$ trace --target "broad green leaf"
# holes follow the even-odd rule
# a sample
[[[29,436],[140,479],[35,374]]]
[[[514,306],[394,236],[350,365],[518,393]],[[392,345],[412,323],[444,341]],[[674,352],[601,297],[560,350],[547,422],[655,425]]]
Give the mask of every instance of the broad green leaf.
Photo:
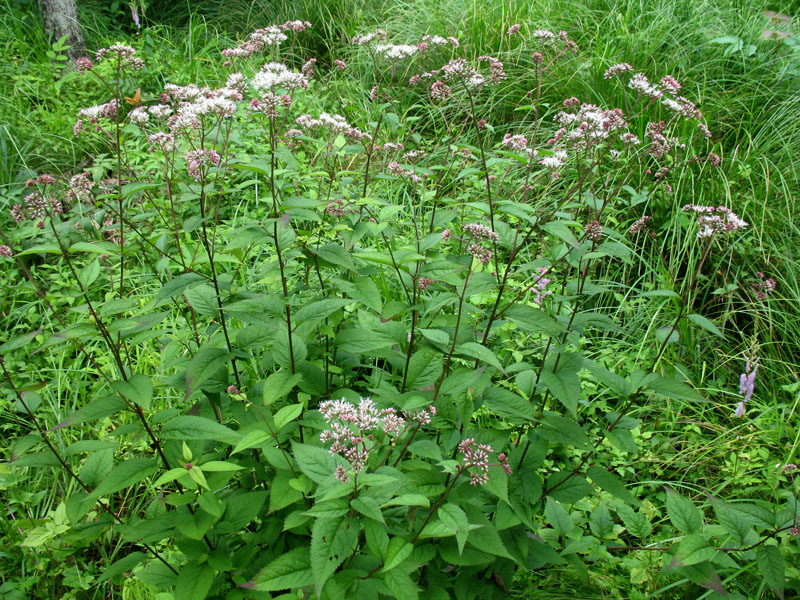
[[[146,410],[150,409],[153,391],[153,386],[150,378],[140,374],[135,374],[127,381],[114,381],[111,385],[114,390],[128,400],[140,406]]]
[[[373,498],[367,496],[363,496],[358,498],[353,499],[350,504],[356,511],[369,518],[380,522],[385,523],[383,515],[377,501]]]
[[[406,389],[419,389],[437,382],[442,372],[443,364],[443,359],[440,353],[429,348],[424,348],[417,351],[411,356],[406,374]]]
[[[173,520],[176,530],[183,535],[194,540],[202,540],[204,536],[214,524],[218,517],[215,516],[203,510],[197,510],[193,513],[189,511],[186,507],[181,507]]]
[[[348,304],[352,304],[352,300],[336,298],[327,298],[304,306],[293,315],[293,323],[298,325],[307,321],[314,322],[318,322],[323,320],[330,315]]]
[[[335,345],[343,351],[351,352],[357,354],[371,353],[392,346],[395,342],[390,338],[381,332],[363,328],[349,328],[345,329],[341,329],[336,336]]]
[[[342,267],[347,270],[354,271],[355,267],[350,255],[345,248],[340,245],[334,243],[330,243],[310,250],[321,260],[336,266]]]
[[[599,466],[595,466],[590,468],[587,472],[588,477],[595,483],[603,489],[615,496],[632,505],[637,506],[639,503],[627,489],[619,476]]]
[[[450,343],[450,336],[445,331],[437,329],[432,329],[420,328],[416,330],[427,340],[435,344],[446,345]]]
[[[582,358],[580,354],[574,353],[565,353],[560,355],[558,367],[554,367],[557,359],[555,355],[549,356],[541,373],[541,379],[551,392],[570,412],[575,417],[579,400],[581,396],[581,389],[578,371],[582,365]]]
[[[694,402],[705,402],[706,400],[702,395],[693,388],[683,382],[673,378],[657,376],[649,380],[647,384],[648,388],[662,395],[679,400]]]
[[[198,274],[194,273],[186,273],[173,278],[163,285],[156,295],[156,300],[161,300],[174,297],[184,292],[188,286],[192,285],[205,280],[205,278]]]
[[[172,418],[163,426],[161,435],[165,439],[192,440],[215,440],[234,445],[241,439],[241,435],[225,426],[205,417],[190,415],[185,415]]]
[[[383,574],[384,581],[387,587],[390,591],[393,598],[397,600],[418,600],[418,588],[413,578],[407,574],[399,570],[391,570]]]
[[[457,345],[454,350],[454,354],[459,354],[474,358],[498,369],[501,373],[505,373],[501,363],[495,354],[491,350],[480,344],[475,342],[468,342]]]
[[[591,486],[583,477],[566,472],[568,473],[557,473],[549,477],[545,485],[545,489],[550,489],[548,496],[567,504],[573,504],[583,498],[592,494],[593,490]]]
[[[669,487],[666,487],[667,494],[666,503],[666,508],[670,521],[681,533],[688,534],[702,533],[703,525],[703,519],[702,512],[689,499],[682,496]]]
[[[631,431],[617,427],[610,431],[606,431],[606,436],[613,445],[620,450],[634,455],[638,454],[638,447]]]
[[[207,284],[202,284],[191,288],[184,290],[183,295],[188,303],[197,313],[207,316],[219,316],[219,306],[216,293],[213,287]]]
[[[319,484],[329,481],[334,476],[337,465],[345,466],[344,460],[338,457],[334,457],[327,449],[317,446],[295,442],[292,444],[294,457],[297,461],[301,471],[313,481]]]
[[[615,507],[616,512],[620,517],[623,523],[630,534],[640,539],[646,539],[652,532],[652,526],[645,515],[635,510],[626,504],[618,502]]]
[[[552,442],[573,446],[580,449],[587,449],[591,447],[588,437],[583,429],[575,420],[547,411],[545,411],[541,419],[541,427],[537,430],[540,436]]]
[[[257,430],[251,430],[246,433],[236,445],[231,454],[235,454],[241,451],[257,447],[271,439],[273,436],[265,431]]]
[[[302,338],[294,332],[291,337],[291,352],[290,354],[289,338],[288,331],[284,328],[280,328],[273,339],[273,354],[276,363],[285,369],[290,369],[292,364],[296,365],[306,359],[308,352],[306,345]],[[292,356],[294,360],[292,363]]]
[[[468,537],[469,529],[469,524],[466,513],[460,507],[455,504],[448,502],[439,508],[437,513],[442,522],[456,537],[459,553],[463,552],[463,549]]]
[[[106,496],[132,486],[154,473],[156,469],[156,465],[154,460],[140,457],[133,457],[115,466],[102,482],[88,496],[84,502],[87,504],[92,504],[100,497]]]
[[[529,422],[532,420],[534,411],[533,407],[529,401],[519,395],[504,388],[494,386],[486,390],[483,397],[485,406],[495,415],[509,420],[514,423]]]
[[[688,314],[686,318],[696,325],[725,340],[725,337],[716,325],[708,319],[698,314]]]
[[[105,569],[101,575],[95,580],[97,584],[105,581],[125,572],[130,571],[148,557],[144,552],[133,552],[117,560]]]
[[[292,375],[288,370],[284,370],[273,373],[267,377],[263,385],[262,399],[264,406],[268,406],[289,394],[294,387],[301,381],[303,375],[297,374]]]
[[[303,404],[294,404],[281,408],[274,416],[275,427],[278,432],[285,426],[293,421],[302,413],[304,408]]]
[[[703,562],[713,560],[717,552],[707,541],[703,536],[696,534],[685,536],[678,546],[677,554],[669,566],[670,567],[678,567],[689,566]]]
[[[289,470],[278,470],[270,485],[270,492],[269,513],[275,512],[297,502],[302,501],[303,495],[300,491],[292,487],[289,483],[295,477]]]
[[[415,506],[430,507],[430,502],[429,498],[421,494],[403,494],[393,498],[381,506],[383,507],[394,506]]]
[[[0,345],[0,355],[4,355],[12,351],[23,347],[32,341],[37,335],[43,331],[41,328],[19,336],[13,337],[6,342]]]
[[[559,323],[540,308],[521,304],[516,304],[506,311],[505,316],[511,321],[526,331],[534,332],[553,337],[561,334],[565,330],[565,326]]]
[[[757,548],[756,556],[759,569],[764,579],[775,594],[782,599],[784,598],[785,578],[785,564],[780,549],[776,546],[769,544],[763,544]]]
[[[96,486],[109,474],[113,467],[114,449],[107,449],[94,452],[89,455],[80,470],[80,478],[83,483],[90,487]]]
[[[114,415],[125,409],[127,405],[124,399],[116,395],[111,396],[105,396],[94,400],[77,411],[49,430],[47,431],[53,431],[68,426],[81,424],[88,421],[96,420]]]
[[[700,562],[700,563],[679,568],[678,572],[696,584],[704,588],[715,591],[723,596],[728,596],[712,562]]]
[[[175,584],[175,589],[174,596],[175,600],[204,600],[207,596],[215,577],[215,572],[213,568],[206,563],[197,564],[196,562],[190,562],[182,567]]]
[[[602,540],[611,537],[614,531],[614,523],[609,510],[605,502],[601,502],[590,515],[589,523],[592,533]]]
[[[311,568],[310,552],[308,546],[296,548],[280,555],[259,572],[253,580],[255,590],[267,592],[285,590],[296,590],[313,584],[314,580]]]
[[[565,508],[558,502],[547,496],[544,512],[546,523],[552,526],[559,536],[566,537],[574,528],[574,524]]]
[[[194,356],[190,361],[185,372],[185,394],[184,399],[188,399],[193,393],[201,388],[202,384],[218,370],[229,362],[234,356],[221,348],[202,347]]]
[[[210,472],[227,472],[241,470],[243,467],[234,463],[226,461],[208,461],[199,466],[203,471]]]
[[[389,544],[389,539],[385,525],[380,524],[376,521],[368,519],[364,522],[365,534],[365,538],[368,548],[380,559],[385,560]]]
[[[414,546],[401,537],[393,537],[388,544],[382,572],[386,572],[398,566],[412,554]]]
[[[331,578],[338,567],[349,557],[356,546],[359,538],[360,528],[357,520],[343,516],[336,518],[317,518],[312,528],[311,547],[311,565],[315,587],[318,597],[327,580]]]
[[[716,516],[719,523],[731,537],[733,545],[741,546],[749,543],[755,534],[750,522],[743,514],[730,506],[711,496],[710,500]]]

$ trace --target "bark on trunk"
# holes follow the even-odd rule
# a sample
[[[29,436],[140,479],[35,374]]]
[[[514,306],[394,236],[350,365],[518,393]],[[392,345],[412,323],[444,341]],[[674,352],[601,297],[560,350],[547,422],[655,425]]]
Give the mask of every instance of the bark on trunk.
[[[80,57],[85,55],[86,51],[82,28],[78,19],[76,0],[38,0],[41,15],[45,32],[54,42],[66,35],[66,43],[71,47],[67,51],[67,55],[73,63]]]

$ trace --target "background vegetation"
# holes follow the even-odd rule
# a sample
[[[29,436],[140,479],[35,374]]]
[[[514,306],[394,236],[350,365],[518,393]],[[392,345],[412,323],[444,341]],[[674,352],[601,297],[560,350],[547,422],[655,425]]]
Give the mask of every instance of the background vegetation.
[[[571,329],[574,313],[602,314],[620,329],[588,323],[571,338],[564,330],[542,340],[522,326],[500,328],[490,339],[494,358],[453,352],[460,335],[451,318],[429,325],[452,334],[453,347],[420,338],[446,361],[442,371],[482,364],[493,376],[453,395],[475,397],[475,413],[448,420],[443,401],[429,437],[458,459],[446,432],[473,427],[506,440],[513,468],[524,463],[526,436],[538,428],[550,389],[529,389],[532,419],[493,409],[486,388],[518,393],[527,364],[544,370],[547,356],[578,352],[626,379],[648,367],[684,387],[628,392],[634,449],[604,442],[597,460],[636,498],[636,518],[615,507],[625,492],[592,479],[594,492],[581,497],[529,498],[532,512],[517,518],[568,559],[533,562],[503,583],[512,597],[722,598],[752,598],[800,595],[798,538],[789,529],[797,514],[797,484],[785,465],[799,462],[800,264],[797,221],[800,147],[800,32],[796,5],[752,0],[619,0],[480,2],[473,0],[237,2],[209,0],[201,3],[148,3],[136,28],[127,2],[81,2],[87,48],[96,49],[120,42],[134,46],[147,68],[123,79],[125,97],[140,89],[145,104],[154,103],[167,82],[222,87],[228,75],[220,54],[260,27],[299,18],[313,24],[281,58],[296,69],[313,56],[321,84],[299,99],[303,113],[338,113],[367,131],[394,117],[392,137],[445,162],[451,149],[486,150],[497,161],[449,179],[443,175],[436,196],[461,207],[451,227],[485,219],[484,175],[504,176],[503,135],[533,132],[529,93],[537,83],[528,40],[535,29],[566,31],[580,50],[574,58],[554,63],[542,82],[538,102],[543,132],[554,133],[552,117],[570,96],[605,107],[629,106],[631,90],[602,74],[614,63],[628,63],[655,81],[670,73],[699,107],[713,135],[706,143],[681,130],[692,150],[721,156],[719,168],[675,161],[668,179],[673,191],[666,194],[642,160],[605,172],[575,169],[626,200],[606,214],[606,234],[628,252],[569,271],[547,314]],[[94,263],[85,256],[72,266],[47,229],[17,226],[10,212],[29,192],[24,182],[46,172],[66,181],[79,172],[91,173],[98,212],[81,216],[101,220],[93,243],[108,244],[120,224],[105,200],[122,194],[115,149],[97,136],[71,134],[78,110],[102,101],[97,82],[67,67],[59,42],[44,39],[34,2],[0,1],[0,201],[0,226],[15,257],[0,257],[3,374],[0,383],[0,419],[6,460],[0,466],[4,521],[0,528],[0,595],[11,598],[177,598],[187,593],[155,577],[121,577],[143,568],[133,561],[108,567],[141,548],[95,513],[76,517],[67,501],[81,490],[42,442],[50,438],[74,469],[99,484],[113,465],[143,459],[152,441],[135,429],[135,418],[114,415],[55,429],[77,411],[111,391],[98,372],[115,372],[114,353],[96,338],[64,335],[65,324],[91,324],[86,304],[114,302],[118,263],[97,262],[113,287],[83,290]],[[224,189],[235,199],[219,213],[218,243],[237,259],[218,267],[227,277],[211,299],[243,303],[258,293],[278,294],[287,280],[297,298],[344,297],[357,277],[372,277],[380,290],[379,308],[404,301],[404,285],[418,282],[419,270],[402,275],[392,264],[358,264],[358,272],[308,248],[351,240],[357,221],[328,221],[330,232],[297,225],[289,274],[278,273],[273,251],[283,242],[276,230],[268,251],[237,254],[235,238],[257,221],[270,233],[279,214],[257,200],[275,169],[258,166],[271,147],[253,135],[232,141],[240,166]],[[480,97],[480,117],[490,122],[482,140],[468,117],[457,135],[446,130],[440,111],[423,89],[394,81],[391,100],[375,104],[368,96],[384,75],[351,39],[380,27],[394,43],[416,44],[425,34],[455,35],[470,62],[486,54],[503,61],[510,77]],[[216,308],[196,309],[202,298],[193,298],[174,310],[126,352],[132,368],[112,380],[143,374],[155,381],[153,412],[163,421],[197,413],[229,425],[246,423],[220,381],[205,382],[201,389],[182,389],[189,358],[176,348],[222,347]],[[395,319],[391,311],[373,310],[374,323],[350,305],[342,305],[307,328],[308,361],[326,368],[323,389],[300,386],[271,401],[312,411],[327,398],[368,396],[400,406],[408,402],[407,366],[383,348],[360,354],[338,336],[338,322],[370,328]],[[374,172],[367,213],[398,206],[393,241],[365,233],[374,254],[414,244],[417,217],[438,234],[446,226],[418,204],[422,196],[390,174]],[[125,307],[127,319],[150,309],[170,280],[163,253],[181,255],[153,232],[125,261],[137,306]],[[363,160],[331,155],[337,141],[321,139],[315,150],[297,149],[293,175],[308,188],[318,170],[336,172],[337,194],[354,200],[366,178]],[[684,204],[730,206],[751,225],[733,241],[716,246],[707,263]],[[608,391],[608,379],[582,370],[576,421],[595,442],[607,426],[605,419],[626,405]],[[167,493],[159,473],[108,494],[118,519],[153,518],[155,500]],[[295,372],[295,364],[276,359],[272,333],[260,349],[256,339],[237,360],[253,362],[242,391],[250,403],[264,398],[265,379],[276,372]],[[579,442],[553,439],[535,470],[548,488],[544,472],[589,468]],[[552,264],[570,241],[550,230],[538,233],[541,250],[526,250],[515,284],[531,286],[534,267]],[[755,544],[780,550],[787,566],[780,572],[756,551],[721,553],[672,569],[692,535],[703,537],[697,551]],[[164,445],[173,462],[185,451],[224,463],[235,445],[176,436]],[[211,597],[269,597],[269,584],[252,593],[218,564],[215,568]],[[128,182],[152,183],[153,162],[131,127]],[[128,188],[126,209],[143,221],[165,196]],[[759,364],[755,390],[744,417],[734,415],[748,361]],[[152,543],[176,568],[196,558],[171,537]],[[445,317],[461,315],[445,302],[449,293],[464,300],[469,275],[439,283]],[[567,188],[544,183],[531,202],[540,219]],[[497,292],[487,288],[468,295],[476,323],[484,323]],[[718,501],[767,509],[772,519],[754,514],[733,526]],[[569,205],[559,215],[583,245],[586,207]],[[577,301],[566,288],[575,274],[604,288]],[[253,548],[267,539],[266,526],[244,525],[214,535],[246,533]],[[653,237],[631,238],[627,229],[644,214],[652,215]],[[100,450],[117,427],[131,427],[129,436],[110,456]],[[283,440],[301,440],[320,423],[312,420],[282,432]],[[421,378],[417,396],[438,400],[437,380]],[[265,490],[276,474],[242,461]],[[197,191],[186,174],[172,182],[189,198]],[[242,330],[255,323],[235,308],[228,318]],[[199,246],[202,217],[182,232]],[[255,521],[265,523],[293,507],[265,510]],[[91,517],[110,529],[94,536],[87,532]],[[690,522],[702,510],[700,530],[675,517],[684,510]],[[300,490],[309,498],[325,485],[313,480]],[[504,200],[520,202],[522,187],[508,188]],[[408,307],[396,320],[409,326],[417,313]],[[469,575],[478,581],[491,570],[488,563]],[[73,444],[100,443],[86,456]],[[670,489],[694,504],[678,507]],[[237,363],[227,360],[223,369],[232,380]],[[391,591],[399,598],[421,580]],[[513,23],[523,24],[521,36],[507,35]],[[334,70],[335,59],[348,62],[343,75]],[[508,167],[512,181],[525,182],[524,175]],[[717,580],[697,565],[714,564]],[[203,485],[184,482],[199,498]],[[771,277],[775,291],[758,294]],[[327,201],[312,208],[326,218]],[[100,364],[94,370],[79,344]],[[633,133],[645,137],[645,118]],[[207,279],[215,267],[196,267]],[[443,249],[440,260],[459,260]],[[729,531],[743,528],[737,544]],[[306,218],[298,204],[292,218]]]

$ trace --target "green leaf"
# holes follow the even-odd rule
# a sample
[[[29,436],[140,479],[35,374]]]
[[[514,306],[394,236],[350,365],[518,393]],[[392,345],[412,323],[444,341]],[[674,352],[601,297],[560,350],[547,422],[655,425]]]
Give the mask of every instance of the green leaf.
[[[361,496],[363,497],[353,499],[350,504],[356,511],[369,518],[385,524],[383,515],[377,501],[373,498],[366,496]]]
[[[530,402],[519,395],[504,388],[494,386],[486,390],[483,397],[485,405],[494,415],[508,419],[514,423],[531,422],[534,410]]]
[[[445,345],[450,344],[450,337],[444,330],[434,329],[418,328],[417,331],[426,339],[434,344]]]
[[[690,321],[709,332],[725,340],[725,337],[716,325],[708,319],[698,314],[688,314],[687,317]]]
[[[543,229],[552,235],[562,240],[574,248],[579,249],[579,244],[574,235],[567,225],[561,221],[550,221],[543,226]]]
[[[351,299],[327,298],[304,306],[293,315],[293,322],[298,325],[307,321],[314,322],[320,322],[338,310],[349,304],[353,304]]]
[[[108,475],[83,502],[90,506],[99,498],[132,486],[154,473],[156,469],[155,460],[139,457],[130,458],[114,467]]]
[[[213,568],[206,563],[198,564],[194,562],[190,562],[182,567],[180,572],[176,580],[174,596],[174,600],[202,600],[206,598],[215,577],[215,572]]]
[[[335,473],[337,465],[345,466],[344,460],[338,457],[331,455],[329,451],[324,448],[296,442],[292,444],[294,456],[302,472],[315,482],[321,484],[331,480]]]
[[[96,420],[117,414],[127,407],[125,400],[116,395],[112,396],[106,396],[93,400],[89,403],[65,419],[60,423],[47,431],[52,431],[63,428],[68,426],[81,424],[88,421]]]
[[[183,294],[190,306],[199,314],[207,316],[219,316],[219,306],[214,288],[207,284],[201,284],[189,289],[185,289]]]
[[[638,447],[631,431],[617,427],[614,430],[606,431],[606,436],[613,445],[620,450],[634,455],[638,454]]]
[[[302,413],[304,408],[303,404],[294,404],[281,408],[274,416],[275,427],[278,432],[285,426],[293,421]]]
[[[576,353],[564,353],[560,355],[559,366],[555,370],[556,355],[552,355],[546,360],[544,368],[541,373],[541,380],[555,397],[575,416],[581,395],[581,388],[578,373],[583,361],[581,355]]]
[[[455,534],[459,552],[462,553],[469,534],[469,524],[466,513],[458,506],[452,503],[446,503],[438,509],[437,513],[442,522],[451,532]]]
[[[587,472],[588,477],[599,486],[616,497],[634,506],[639,505],[639,503],[627,489],[619,476],[599,466],[595,466],[590,468]]]
[[[381,332],[364,328],[348,328],[342,329],[336,334],[335,344],[340,350],[357,354],[371,353],[392,346],[396,342]]]
[[[302,375],[296,373],[293,375],[287,370],[273,373],[267,377],[263,385],[262,399],[264,406],[268,406],[278,400],[288,395],[291,391],[302,379]]]
[[[303,494],[288,483],[295,477],[289,470],[278,470],[270,485],[270,493],[269,512],[271,513],[282,509],[303,499]]]
[[[713,547],[709,546],[705,538],[700,535],[695,534],[687,536],[680,542],[676,556],[668,567],[678,567],[689,566],[707,561],[712,561],[717,553]]]
[[[741,513],[712,496],[710,500],[716,516],[719,523],[731,537],[731,540],[734,545],[741,546],[746,544],[755,534],[748,519]]]
[[[184,399],[188,399],[194,392],[200,389],[202,384],[213,375],[219,369],[228,363],[234,356],[223,349],[210,347],[201,347],[188,364],[185,374],[185,394]]]
[[[275,335],[273,339],[273,351],[275,362],[282,367],[286,369],[290,368],[292,364],[296,365],[306,359],[308,353],[306,345],[300,336],[293,333],[291,337],[291,341],[292,345],[290,354],[289,339],[289,334],[285,328],[281,328]]]
[[[336,266],[342,267],[348,270],[354,271],[355,267],[350,255],[345,248],[338,244],[330,243],[311,250],[319,259]]]
[[[173,520],[176,530],[183,535],[193,540],[202,540],[204,536],[214,524],[218,517],[215,516],[203,510],[191,512],[185,507],[181,507],[178,513]]]
[[[785,578],[785,564],[779,548],[773,545],[763,544],[757,548],[756,557],[759,569],[764,579],[775,594],[782,599],[784,598]]]
[[[236,445],[231,454],[235,454],[242,451],[259,446],[273,438],[272,435],[265,431],[257,430],[251,430],[246,433]]]
[[[407,574],[398,570],[393,570],[385,573],[383,576],[386,587],[390,590],[392,597],[398,600],[418,600],[418,587],[412,578]]]
[[[611,537],[614,531],[614,523],[607,505],[603,502],[597,506],[590,516],[589,523],[592,533],[602,540]]]
[[[706,400],[700,393],[685,383],[681,381],[671,378],[658,376],[648,380],[647,387],[656,392],[665,396],[679,400],[694,402],[705,402]]]
[[[573,504],[583,498],[592,494],[593,490],[590,484],[583,477],[566,473],[556,473],[548,478],[545,488],[553,490],[547,494],[555,499],[567,504]]]
[[[516,304],[506,311],[505,316],[522,329],[526,331],[538,333],[553,337],[561,334],[565,330],[564,326],[556,321],[540,308],[520,304]]]
[[[727,594],[714,566],[711,562],[702,562],[697,564],[686,566],[677,570],[682,575],[683,575],[696,584],[704,588],[715,591],[720,594],[727,597]]]
[[[443,360],[440,353],[429,348],[424,348],[417,351],[411,356],[406,374],[406,389],[418,389],[435,383],[439,378],[442,372],[443,364]]]
[[[349,557],[356,546],[358,541],[360,530],[358,520],[342,516],[338,518],[317,518],[312,528],[311,549],[311,567],[315,586],[318,597],[327,581],[341,564]]]
[[[111,383],[111,387],[118,393],[130,401],[140,406],[146,410],[150,409],[153,391],[153,386],[150,378],[140,374],[135,374],[127,381],[115,381]]]
[[[163,426],[161,435],[165,439],[192,440],[215,440],[234,445],[241,439],[241,435],[225,426],[207,418],[191,415],[185,415],[172,418]]]
[[[95,580],[95,583],[100,583],[128,571],[132,571],[134,567],[135,567],[148,557],[144,552],[132,552],[132,553],[116,561],[105,569],[103,573]]]
[[[474,358],[498,369],[500,372],[506,374],[498,358],[491,350],[480,344],[475,342],[467,342],[462,344],[457,345],[454,350],[454,354],[459,354]]]
[[[228,461],[208,461],[199,466],[200,469],[207,472],[229,472],[243,469],[244,467]]]
[[[389,543],[389,539],[386,531],[386,527],[373,520],[366,520],[364,524],[365,530],[365,539],[368,547],[379,559],[386,559]]]
[[[91,285],[99,277],[101,269],[99,261],[97,258],[91,261],[84,267],[81,270],[78,274],[77,278],[84,290],[88,290]]]
[[[565,508],[558,502],[547,496],[544,512],[546,523],[552,526],[559,536],[566,537],[574,528],[574,524]]]
[[[645,515],[636,511],[626,504],[621,503],[617,503],[615,509],[629,533],[635,537],[642,539],[647,538],[652,532],[652,526]]]
[[[582,427],[575,420],[547,411],[545,411],[541,419],[541,427],[537,430],[540,436],[552,442],[573,446],[580,449],[589,449],[591,446],[589,439]]]
[[[388,544],[382,572],[386,572],[391,570],[398,566],[412,554],[414,546],[401,537],[393,537]]]
[[[253,581],[255,590],[267,592],[285,590],[296,590],[314,583],[309,548],[305,546],[296,548],[278,556],[256,575]]]
[[[12,351],[23,347],[32,341],[37,335],[43,331],[42,328],[19,336],[11,338],[0,346],[0,355],[4,355]]]
[[[702,512],[688,499],[682,496],[669,487],[666,487],[667,494],[666,503],[666,510],[672,524],[681,532],[688,535],[689,534],[702,533],[703,525],[703,519]]]
[[[109,474],[113,467],[114,449],[107,449],[105,450],[97,451],[89,455],[81,468],[80,477],[83,483],[90,487],[97,485]]]

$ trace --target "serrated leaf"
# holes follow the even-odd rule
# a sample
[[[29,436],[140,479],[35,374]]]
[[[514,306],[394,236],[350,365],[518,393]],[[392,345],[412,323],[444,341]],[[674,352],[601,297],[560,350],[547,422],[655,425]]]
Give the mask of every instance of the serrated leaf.
[[[60,423],[47,431],[53,431],[65,427],[103,418],[114,415],[126,408],[127,404],[124,399],[116,395],[112,396],[106,396],[93,400],[89,403],[65,419]]]
[[[712,561],[717,552],[702,536],[694,534],[686,536],[679,544],[676,556],[670,564],[668,568],[689,566],[708,561]]]
[[[619,476],[599,466],[595,466],[590,468],[587,472],[588,477],[599,486],[613,495],[632,505],[638,505],[639,503],[627,489]]]
[[[386,551],[386,555],[382,572],[387,572],[401,564],[407,558],[413,553],[414,546],[401,537],[393,537],[389,542]]]
[[[263,385],[262,399],[264,406],[268,406],[289,394],[294,387],[301,381],[302,375],[297,373],[293,375],[287,370],[273,373],[267,377]]]
[[[127,381],[115,381],[111,383],[111,387],[118,393],[130,401],[140,406],[146,410],[150,409],[153,391],[153,386],[150,378],[140,374],[135,374]]]
[[[756,556],[759,569],[764,579],[775,594],[782,599],[784,598],[785,578],[785,563],[779,548],[773,545],[763,544],[757,548]]]
[[[282,509],[303,499],[303,494],[298,490],[292,487],[289,483],[295,477],[289,470],[278,470],[270,485],[270,493],[269,512],[271,513]]]
[[[581,396],[581,388],[578,373],[583,361],[581,355],[576,353],[565,353],[560,355],[559,366],[555,368],[556,356],[549,356],[541,373],[541,381],[547,386],[550,391],[570,412],[575,417],[579,400]]]
[[[603,502],[597,506],[590,516],[589,523],[592,533],[602,540],[611,537],[614,531],[614,523],[607,505]]]
[[[701,533],[703,528],[703,519],[702,512],[689,499],[682,496],[669,487],[666,487],[667,494],[666,503],[666,510],[672,524],[680,531],[685,534],[690,534]]]
[[[117,560],[105,569],[101,575],[95,580],[97,584],[105,581],[125,572],[130,571],[148,557],[144,552],[133,552],[126,556]]]
[[[697,564],[683,567],[678,570],[680,574],[685,576],[696,584],[704,588],[715,591],[724,596],[728,596],[712,562],[702,562]]]
[[[564,537],[570,533],[574,528],[574,524],[565,508],[558,502],[551,497],[547,497],[544,510],[544,515],[547,524],[551,525],[558,535]]]
[[[204,417],[188,415],[172,418],[163,426],[161,434],[164,439],[191,440],[215,440],[234,445],[241,439],[241,435],[225,426]]]
[[[373,498],[366,496],[362,496],[351,501],[351,505],[353,509],[367,517],[385,524],[383,515],[377,501]]]
[[[202,347],[189,362],[185,374],[185,394],[184,399],[188,399],[193,393],[201,388],[202,384],[212,376],[219,369],[228,363],[233,358],[233,354],[229,353],[225,350],[218,348],[206,347]]]
[[[645,515],[636,511],[626,504],[621,503],[617,503],[615,509],[629,533],[635,537],[642,539],[647,538],[652,532],[652,526]]]
[[[466,342],[456,346],[454,350],[454,354],[459,354],[474,358],[498,369],[502,373],[506,374],[501,363],[493,351],[476,342]]]
[[[293,421],[302,413],[304,408],[303,404],[293,404],[282,408],[274,415],[274,419],[276,430],[279,431],[285,426]]]
[[[253,430],[247,432],[236,445],[231,454],[235,454],[239,452],[259,446],[272,438],[272,435],[264,431],[258,430]]]
[[[742,514],[714,497],[710,497],[711,503],[719,523],[731,537],[733,544],[739,546],[745,545],[747,542],[755,533],[752,528],[749,520],[745,518]]]
[[[540,436],[550,441],[567,445],[574,446],[580,449],[587,449],[591,446],[588,437],[583,429],[575,420],[547,411],[546,410],[541,418],[541,427],[537,430]]]
[[[318,597],[327,580],[331,578],[338,567],[350,556],[358,541],[360,530],[357,520],[342,516],[337,518],[317,518],[312,528],[311,549],[311,567],[315,586]]]
[[[583,477],[569,473],[557,473],[549,477],[545,487],[551,490],[547,495],[567,504],[573,504],[583,498],[592,494],[593,490],[590,484]]]
[[[94,503],[100,497],[109,495],[116,492],[134,485],[154,473],[156,469],[156,465],[154,460],[140,457],[128,458],[125,462],[116,465],[100,484],[89,494],[84,502],[89,505]]]
[[[209,564],[205,563],[198,564],[194,562],[190,562],[182,567],[180,572],[176,580],[174,596],[175,600],[204,600],[207,596],[215,577],[215,571]]]
[[[323,320],[338,310],[349,304],[353,304],[351,299],[328,298],[320,300],[304,306],[293,315],[293,323],[298,324],[308,321],[313,322],[318,322]]]
[[[292,444],[294,456],[302,472],[306,475],[313,481],[319,484],[329,481],[334,476],[337,465],[346,466],[344,460],[338,457],[331,455],[329,451],[324,448],[296,442]]]
[[[0,346],[0,355],[4,355],[12,351],[23,347],[32,341],[37,335],[43,331],[42,328],[22,335],[11,338]]]
[[[518,394],[497,386],[493,386],[485,391],[483,398],[485,406],[490,409],[492,413],[500,417],[506,418],[515,423],[524,422],[531,422],[534,410],[530,402]]]
[[[385,560],[389,544],[389,539],[385,525],[380,524],[376,521],[372,520],[368,520],[364,522],[365,534],[365,538],[368,548],[380,559]]]
[[[631,431],[617,427],[610,431],[606,431],[606,436],[613,445],[620,450],[634,455],[638,454],[638,447]]]
[[[253,589],[266,592],[285,590],[295,590],[313,584],[314,580],[312,572],[309,547],[305,546],[293,549],[277,557],[256,575],[253,581]]]
[[[201,284],[188,289],[184,289],[183,295],[191,307],[199,314],[207,316],[217,316],[219,313],[219,306],[214,288],[207,284]]]
[[[407,574],[398,570],[393,570],[384,573],[383,577],[387,588],[391,591],[392,597],[398,600],[418,600],[418,589],[416,584],[412,578]]]
[[[452,503],[446,503],[438,509],[437,513],[441,521],[456,537],[459,553],[463,552],[463,549],[468,537],[469,531],[469,523],[466,513],[458,506]]]

